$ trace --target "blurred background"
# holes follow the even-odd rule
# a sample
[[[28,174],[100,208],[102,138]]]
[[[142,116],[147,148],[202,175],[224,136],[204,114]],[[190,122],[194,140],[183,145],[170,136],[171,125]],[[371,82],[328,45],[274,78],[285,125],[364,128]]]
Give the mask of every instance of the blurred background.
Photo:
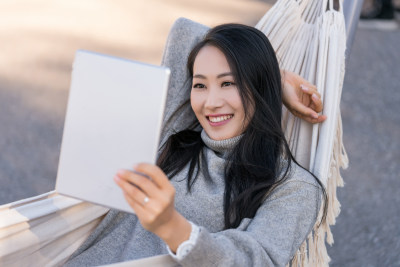
[[[174,21],[179,17],[185,17],[210,26],[228,22],[238,22],[254,26],[275,1],[247,0],[168,0],[150,0],[144,1],[106,0],[65,1],[57,0],[0,0],[0,205],[54,190],[68,95],[72,62],[76,49],[84,49],[159,65],[168,32]],[[333,229],[335,244],[327,250],[331,258],[331,266],[400,266],[400,116],[397,107],[400,103],[400,41],[399,16],[396,12],[390,27],[378,27],[369,21],[360,23],[346,68],[341,107],[343,119],[344,141],[350,160],[350,167],[342,172],[346,187],[338,189],[338,198],[342,205],[342,210]]]

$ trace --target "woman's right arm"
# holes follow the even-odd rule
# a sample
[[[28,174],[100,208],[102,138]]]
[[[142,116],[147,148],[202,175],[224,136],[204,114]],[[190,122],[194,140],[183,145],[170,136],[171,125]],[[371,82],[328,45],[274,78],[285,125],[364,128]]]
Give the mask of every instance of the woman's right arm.
[[[160,143],[163,144],[171,134],[184,130],[190,127],[196,119],[190,105],[190,99],[191,81],[186,66],[188,56],[193,47],[200,41],[209,29],[207,26],[199,24],[184,18],[179,18],[172,27],[168,37],[163,56],[162,65],[170,68],[171,72],[169,88],[168,90],[166,106],[163,119],[163,125],[161,134]]]

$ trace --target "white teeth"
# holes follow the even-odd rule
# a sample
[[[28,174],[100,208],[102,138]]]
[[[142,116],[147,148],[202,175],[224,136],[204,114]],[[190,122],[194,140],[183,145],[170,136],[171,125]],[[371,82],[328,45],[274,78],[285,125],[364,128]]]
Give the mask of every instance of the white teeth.
[[[213,117],[209,117],[209,120],[212,122],[219,122],[229,119],[233,117],[233,115],[227,115],[229,116],[224,115],[226,116]]]

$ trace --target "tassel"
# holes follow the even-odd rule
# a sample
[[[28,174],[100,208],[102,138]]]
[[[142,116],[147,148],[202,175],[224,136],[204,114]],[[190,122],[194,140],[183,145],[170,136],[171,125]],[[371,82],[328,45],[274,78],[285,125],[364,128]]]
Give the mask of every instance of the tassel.
[[[300,255],[300,251],[298,250],[293,258],[291,263],[291,267],[298,267],[299,265],[299,261],[300,263],[299,259]]]
[[[314,240],[313,232],[311,232],[308,237],[307,239],[308,247],[308,262],[309,266],[315,266],[315,262],[314,260],[316,255],[315,254],[316,250]]]
[[[290,264],[286,265],[288,266],[295,267],[307,267],[308,265],[307,245],[307,241],[308,240],[304,241],[292,259]]]
[[[348,159],[342,143],[342,128],[341,119],[339,113],[337,131],[334,143],[332,156],[330,164],[330,168],[326,190],[328,199],[328,203],[326,220],[318,227],[318,223],[322,217],[323,207],[321,207],[317,222],[313,230],[309,235],[306,241],[305,240],[292,260],[290,265],[297,267],[313,266],[320,267],[329,266],[330,258],[327,252],[325,241],[331,246],[334,242],[334,241],[330,226],[336,224],[336,218],[340,212],[340,204],[337,198],[336,191],[338,186],[342,187],[344,183],[340,173],[340,167],[348,167]]]
[[[307,241],[304,241],[300,248],[300,256],[301,254],[300,266],[307,267],[308,265],[308,254],[307,256],[308,251],[307,246],[308,248],[307,244]]]

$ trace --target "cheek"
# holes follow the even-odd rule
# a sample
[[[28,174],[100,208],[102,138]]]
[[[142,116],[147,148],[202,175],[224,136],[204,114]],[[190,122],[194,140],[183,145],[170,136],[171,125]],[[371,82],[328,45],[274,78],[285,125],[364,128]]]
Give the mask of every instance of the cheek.
[[[228,101],[235,110],[239,112],[244,112],[244,109],[242,101],[239,94],[236,89],[236,91],[235,92],[228,95],[227,97]]]
[[[192,90],[190,97],[190,101],[192,109],[196,115],[196,117],[201,110],[201,100],[198,93],[193,93],[193,91]]]
[[[229,101],[230,104],[235,111],[238,120],[240,120],[242,127],[246,128],[248,124],[248,123],[252,116],[252,112],[249,110],[247,110],[250,118],[246,118],[246,114],[239,92],[236,91],[234,94],[230,94]]]

